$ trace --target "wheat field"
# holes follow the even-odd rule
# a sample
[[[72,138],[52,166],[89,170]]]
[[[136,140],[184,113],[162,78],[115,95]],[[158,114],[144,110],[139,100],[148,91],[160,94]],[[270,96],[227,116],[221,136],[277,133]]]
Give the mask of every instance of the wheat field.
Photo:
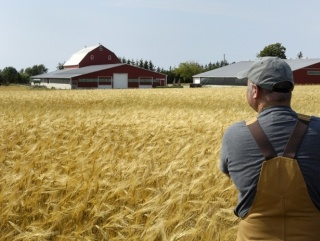
[[[0,240],[103,240],[118,241],[122,240],[169,241],[187,240],[202,241],[235,240],[238,220],[232,213],[237,197],[236,191],[229,179],[220,172],[218,168],[221,139],[224,131],[232,122],[247,119],[257,114],[246,105],[245,87],[161,89],[91,90],[34,90],[23,87],[0,87]],[[292,105],[295,110],[305,114],[320,115],[320,86],[297,86],[294,92]]]

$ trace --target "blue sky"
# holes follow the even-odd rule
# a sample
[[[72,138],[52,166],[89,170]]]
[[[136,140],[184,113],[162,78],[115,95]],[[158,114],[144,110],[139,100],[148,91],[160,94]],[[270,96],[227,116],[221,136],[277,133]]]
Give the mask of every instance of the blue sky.
[[[201,64],[223,60],[224,56],[228,62],[237,62],[245,60],[255,60],[257,53],[269,44],[280,43],[286,48],[286,57],[295,59],[300,51],[308,58],[320,58],[320,0],[270,0],[266,1],[240,0],[88,0],[57,0],[53,1],[41,0],[1,0],[0,17],[0,69],[11,66],[19,70],[36,65],[43,64],[51,71],[55,71],[57,65],[68,60],[72,54],[87,46],[92,46],[100,43],[120,57],[135,59],[151,60],[153,64],[162,68],[177,67],[180,63],[188,61],[195,61]]]

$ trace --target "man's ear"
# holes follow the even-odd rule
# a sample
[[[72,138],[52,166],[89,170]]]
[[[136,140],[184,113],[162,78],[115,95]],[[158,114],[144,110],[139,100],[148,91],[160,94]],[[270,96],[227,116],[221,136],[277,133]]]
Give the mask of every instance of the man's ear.
[[[256,99],[260,96],[260,90],[256,84],[253,84],[252,87],[252,96],[255,100]]]

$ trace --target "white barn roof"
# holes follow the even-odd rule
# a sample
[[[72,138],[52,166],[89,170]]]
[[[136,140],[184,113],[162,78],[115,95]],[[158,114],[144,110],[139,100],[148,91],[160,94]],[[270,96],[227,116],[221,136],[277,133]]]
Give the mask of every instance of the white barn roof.
[[[81,61],[85,56],[93,50],[100,46],[101,45],[94,45],[96,46],[86,47],[80,50],[74,54],[73,54],[69,60],[65,62],[64,66],[66,66],[79,65]]]
[[[83,75],[86,74],[92,73],[103,70],[113,68],[118,66],[125,65],[126,64],[121,63],[119,64],[115,64],[97,65],[93,65],[75,69],[69,69],[57,70],[52,72],[34,76],[30,77],[33,79],[46,78],[50,78],[63,79],[70,78]]]
[[[250,68],[251,66],[255,61],[243,61],[236,63],[232,64],[219,68],[213,70],[198,74],[193,76],[193,78],[214,77],[236,77],[238,72],[245,70]],[[315,64],[320,63],[320,59],[319,58],[317,59],[285,59],[285,60],[289,65],[293,71],[310,66]]]

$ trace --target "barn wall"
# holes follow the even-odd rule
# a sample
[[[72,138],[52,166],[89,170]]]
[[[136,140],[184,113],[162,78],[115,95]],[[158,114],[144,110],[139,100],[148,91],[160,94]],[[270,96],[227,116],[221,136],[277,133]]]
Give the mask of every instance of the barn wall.
[[[136,67],[131,65],[126,65],[119,66],[112,69],[111,71],[115,73],[119,72],[120,73],[128,73],[128,78],[131,79],[137,79],[142,77],[145,78],[152,77],[153,79],[157,78],[161,79],[165,79],[166,77],[166,75],[156,72],[151,71],[141,68]]]
[[[320,84],[320,63],[313,65],[301,69],[293,71],[294,80],[296,84]]]
[[[80,79],[79,81],[73,83],[77,83],[77,87],[80,88],[113,88],[113,82],[106,82],[102,84],[100,83],[99,85],[97,79],[92,79],[90,80],[86,79],[84,80]],[[156,86],[160,86],[160,80],[153,80],[153,83],[147,83],[143,82],[143,84],[141,81],[134,79],[129,79],[128,82],[128,88],[151,88]],[[76,86],[76,84],[72,85],[75,86]]]
[[[69,84],[59,83],[52,83],[42,82],[41,81],[40,86],[44,86],[49,89],[70,89],[73,87]],[[32,82],[31,83],[32,86],[35,86],[38,85]]]
[[[104,47],[105,46],[100,45],[100,46],[88,53],[79,64],[79,67],[83,67],[93,65],[112,64],[114,64],[121,63],[121,62],[115,54],[111,51]]]
[[[196,84],[200,84],[200,77],[193,77],[193,83]]]
[[[200,83],[203,85],[222,85],[239,86],[245,86],[247,85],[247,81],[242,79],[241,80],[236,78],[237,77],[201,77],[200,79]]]
[[[98,88],[98,78],[108,77],[112,79],[114,73],[128,73],[128,88],[144,88],[160,86],[164,86],[166,83],[166,75],[159,73],[139,68],[129,65],[124,65],[100,71],[93,73],[87,74],[73,78],[73,82],[78,82],[78,88]],[[107,81],[106,85],[110,85],[113,84]]]

